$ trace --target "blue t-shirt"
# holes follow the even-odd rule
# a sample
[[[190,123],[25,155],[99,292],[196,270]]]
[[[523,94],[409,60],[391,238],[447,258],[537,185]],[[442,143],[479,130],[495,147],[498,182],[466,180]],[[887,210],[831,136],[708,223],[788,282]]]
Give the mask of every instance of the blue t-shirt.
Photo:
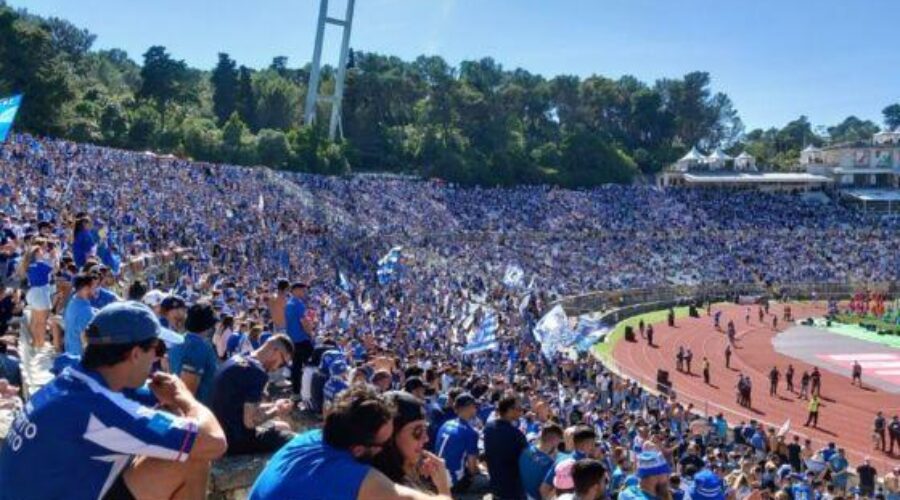
[[[793,500],[815,500],[814,492],[810,485],[804,482],[796,483],[791,487],[791,492]]]
[[[196,393],[197,399],[208,406],[211,395],[215,373],[217,368],[217,358],[214,348],[206,339],[195,333],[190,332],[185,335],[183,343],[172,347],[169,356],[171,372],[180,376],[183,371],[195,374],[200,380]]]
[[[42,287],[50,284],[50,279],[53,269],[53,267],[43,261],[37,261],[30,264],[27,270],[27,278],[30,287]]]
[[[478,454],[478,432],[467,422],[459,418],[455,418],[444,423],[440,428],[436,437],[436,445],[437,453],[445,462],[454,485],[464,477],[466,472],[465,465],[467,458]]]
[[[648,493],[644,491],[638,486],[631,486],[624,489],[620,492],[618,496],[618,500],[656,500],[657,497]]]
[[[324,443],[321,430],[312,430],[295,437],[271,458],[253,485],[249,496],[250,500],[274,500],[291,499],[318,500],[353,500],[357,498],[364,479],[372,468],[356,461],[348,451],[334,448]]]
[[[553,469],[555,462],[553,458],[539,449],[537,445],[532,444],[525,451],[524,449],[519,458],[519,467],[521,478],[525,491],[529,498],[536,499],[541,499],[540,487],[549,471]]]
[[[89,301],[77,296],[73,296],[66,307],[63,315],[64,331],[64,343],[66,353],[76,356],[81,356],[83,352],[83,348],[81,338],[82,333],[93,318],[97,311],[92,307]]]
[[[73,253],[73,258],[77,267],[79,268],[83,267],[94,248],[95,241],[93,236],[89,230],[83,230],[78,232],[75,236],[72,249]]]
[[[109,290],[105,288],[98,288],[97,295],[91,300],[91,304],[95,309],[100,309],[109,304],[121,300],[116,294]]]
[[[286,332],[293,342],[297,343],[311,340],[308,334],[303,327],[301,321],[305,317],[307,308],[305,302],[292,296],[287,302],[285,309]]]
[[[139,455],[174,461],[186,461],[197,436],[198,423],[192,419],[179,417],[138,404],[120,393],[109,390],[101,376],[78,365],[67,368],[34,395],[23,411],[18,412],[0,452],[0,476],[4,483],[0,489],[0,500],[21,500],[59,498],[74,499],[91,499],[102,498],[134,456]],[[34,470],[40,470],[45,480],[34,480]]]

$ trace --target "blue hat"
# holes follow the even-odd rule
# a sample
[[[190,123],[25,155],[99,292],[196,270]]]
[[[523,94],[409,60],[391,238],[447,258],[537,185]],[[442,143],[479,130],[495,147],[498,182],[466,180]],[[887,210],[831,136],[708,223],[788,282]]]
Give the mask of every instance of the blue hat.
[[[690,488],[690,495],[692,500],[725,500],[725,490],[723,482],[715,473],[705,468],[694,476],[694,482]]]
[[[640,479],[651,477],[657,475],[666,475],[671,473],[671,468],[663,456],[659,451],[650,450],[641,452],[638,456],[637,461],[637,474]]]
[[[326,372],[330,372],[330,366],[336,361],[342,360],[343,356],[340,350],[334,349],[330,349],[321,354],[320,365],[320,369]]]
[[[91,345],[108,345],[137,343],[154,338],[159,338],[169,345],[179,344],[183,342],[183,338],[176,333],[161,326],[154,312],[146,305],[133,301],[113,302],[102,308],[91,321],[85,331],[86,344]]]
[[[338,360],[330,364],[329,370],[330,376],[339,376],[347,372],[349,368],[346,363],[342,360]]]

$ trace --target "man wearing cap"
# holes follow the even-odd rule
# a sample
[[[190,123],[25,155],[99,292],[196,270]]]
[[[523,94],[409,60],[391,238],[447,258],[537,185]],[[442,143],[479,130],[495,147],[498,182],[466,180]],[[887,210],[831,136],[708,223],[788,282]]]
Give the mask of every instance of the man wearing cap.
[[[637,476],[639,480],[638,485],[629,486],[619,493],[618,500],[652,500],[656,498],[666,497],[671,469],[661,453],[655,450],[641,452],[637,458]]]
[[[313,350],[313,339],[314,325],[311,319],[307,317],[307,307],[304,299],[307,288],[307,284],[298,282],[291,285],[291,295],[285,307],[285,331],[294,343],[294,356],[291,373],[292,391],[295,399],[299,401],[302,385],[303,366],[308,362]]]
[[[178,378],[164,373],[154,373],[148,385],[164,411],[143,406],[125,397],[121,391],[140,387],[146,382],[153,364],[165,350],[164,337],[173,334],[161,327],[150,308],[135,302],[120,302],[109,305],[99,312],[85,332],[85,349],[80,363],[69,367],[34,395],[24,410],[18,413],[0,453],[0,478],[4,478],[0,498],[21,500],[54,498],[87,499],[172,498],[176,493],[183,498],[204,498],[210,462],[225,453],[226,441],[223,431],[210,411],[197,401]]]
[[[73,284],[75,292],[65,309],[63,316],[65,352],[74,356],[81,356],[83,351],[82,334],[97,312],[91,305],[90,301],[93,297],[96,283],[96,279],[92,274],[83,273],[76,276]]]
[[[207,302],[199,302],[192,305],[188,311],[184,326],[187,331],[184,337],[184,343],[174,346],[169,356],[171,370],[173,374],[178,375],[202,403],[208,404],[211,396],[214,378],[217,367],[217,359],[215,350],[211,343],[210,338],[216,326],[218,319],[211,305]]]
[[[262,430],[257,427],[278,417],[287,417],[294,406],[288,398],[270,402],[263,402],[270,374],[289,364],[293,353],[293,343],[284,335],[277,335],[267,340],[262,346],[246,355],[236,355],[228,359],[215,374],[211,408],[223,426],[229,443],[228,455],[274,452],[293,438],[294,434],[286,422],[279,420]]]
[[[453,494],[460,494],[468,490],[474,476],[478,471],[478,447],[479,433],[471,426],[470,421],[475,417],[477,408],[475,399],[470,393],[463,393],[456,397],[453,404],[456,417],[443,423],[437,433],[435,446],[436,454],[443,459],[451,476]]]
[[[691,500],[725,500],[725,487],[721,478],[711,470],[707,469],[703,469],[694,476],[693,483],[689,489],[690,496]]]
[[[159,309],[160,323],[165,327],[181,333],[184,329],[184,325],[187,315],[187,304],[179,295],[170,295],[163,298],[159,305]]]

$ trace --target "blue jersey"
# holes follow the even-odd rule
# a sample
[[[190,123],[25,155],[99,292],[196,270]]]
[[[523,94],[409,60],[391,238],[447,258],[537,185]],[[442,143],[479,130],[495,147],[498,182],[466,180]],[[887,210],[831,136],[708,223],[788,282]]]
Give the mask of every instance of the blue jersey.
[[[522,481],[525,491],[529,498],[536,499],[541,499],[540,487],[549,471],[553,469],[555,463],[554,458],[540,450],[536,445],[532,444],[527,449],[523,450],[519,458],[519,468]]]
[[[442,424],[437,434],[435,447],[439,456],[444,460],[453,482],[455,484],[464,477],[466,472],[465,465],[468,457],[477,455],[479,434],[469,423],[459,418],[455,418]]]
[[[291,297],[287,302],[285,309],[286,332],[293,342],[297,343],[310,340],[309,334],[305,331],[301,322],[305,317],[307,308],[305,302],[294,297]]]
[[[810,485],[804,482],[799,483],[795,483],[791,488],[791,493],[794,500],[815,500],[814,492]]]
[[[77,365],[68,368],[34,395],[23,411],[18,413],[0,452],[0,477],[3,483],[0,493],[1,500],[20,500],[57,498],[76,499],[100,499],[137,454],[172,461],[186,461],[196,438],[198,426],[196,420],[178,417],[143,406],[108,388],[100,375]],[[36,480],[33,473],[40,469],[42,479]]]
[[[269,461],[254,483],[249,496],[250,500],[276,500],[287,499],[324,500],[353,500],[357,498],[364,479],[372,468],[356,461],[348,451],[334,448],[323,442],[321,430],[313,430],[297,436],[279,450]]]
[[[194,333],[187,333],[182,344],[173,346],[169,354],[171,373],[180,376],[182,372],[192,373],[200,379],[196,392],[197,399],[205,405],[209,404],[214,383],[214,378],[217,367],[217,358],[213,346],[201,336]]]

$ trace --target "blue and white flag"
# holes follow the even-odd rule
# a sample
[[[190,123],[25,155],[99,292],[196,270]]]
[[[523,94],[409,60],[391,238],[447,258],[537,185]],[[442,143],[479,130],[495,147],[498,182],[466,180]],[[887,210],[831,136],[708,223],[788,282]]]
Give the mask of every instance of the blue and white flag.
[[[574,345],[579,352],[586,352],[595,344],[603,339],[613,329],[608,325],[604,324],[601,320],[592,318],[588,315],[583,315],[578,318],[576,328],[577,336]]]
[[[5,141],[12,126],[22,99],[22,94],[1,99],[0,102],[0,142]]]
[[[394,281],[397,277],[400,266],[399,262],[402,255],[402,246],[395,246],[387,254],[378,261],[377,275],[379,284],[384,285]]]
[[[348,293],[352,293],[352,286],[343,271],[338,271],[338,285],[344,292]]]
[[[498,347],[498,342],[496,338],[496,334],[499,326],[498,319],[496,312],[492,310],[488,310],[485,314],[484,318],[479,326],[472,335],[469,336],[467,346],[463,349],[462,354],[467,355],[473,354],[489,350],[496,350]]]
[[[541,345],[541,350],[546,359],[550,359],[554,357],[558,351],[571,345],[576,340],[577,332],[569,327],[567,315],[561,305],[557,305],[547,313],[541,319],[535,327],[533,331],[534,337]]]
[[[513,264],[508,264],[503,278],[503,282],[507,287],[516,289],[524,287],[524,271],[520,266]]]

